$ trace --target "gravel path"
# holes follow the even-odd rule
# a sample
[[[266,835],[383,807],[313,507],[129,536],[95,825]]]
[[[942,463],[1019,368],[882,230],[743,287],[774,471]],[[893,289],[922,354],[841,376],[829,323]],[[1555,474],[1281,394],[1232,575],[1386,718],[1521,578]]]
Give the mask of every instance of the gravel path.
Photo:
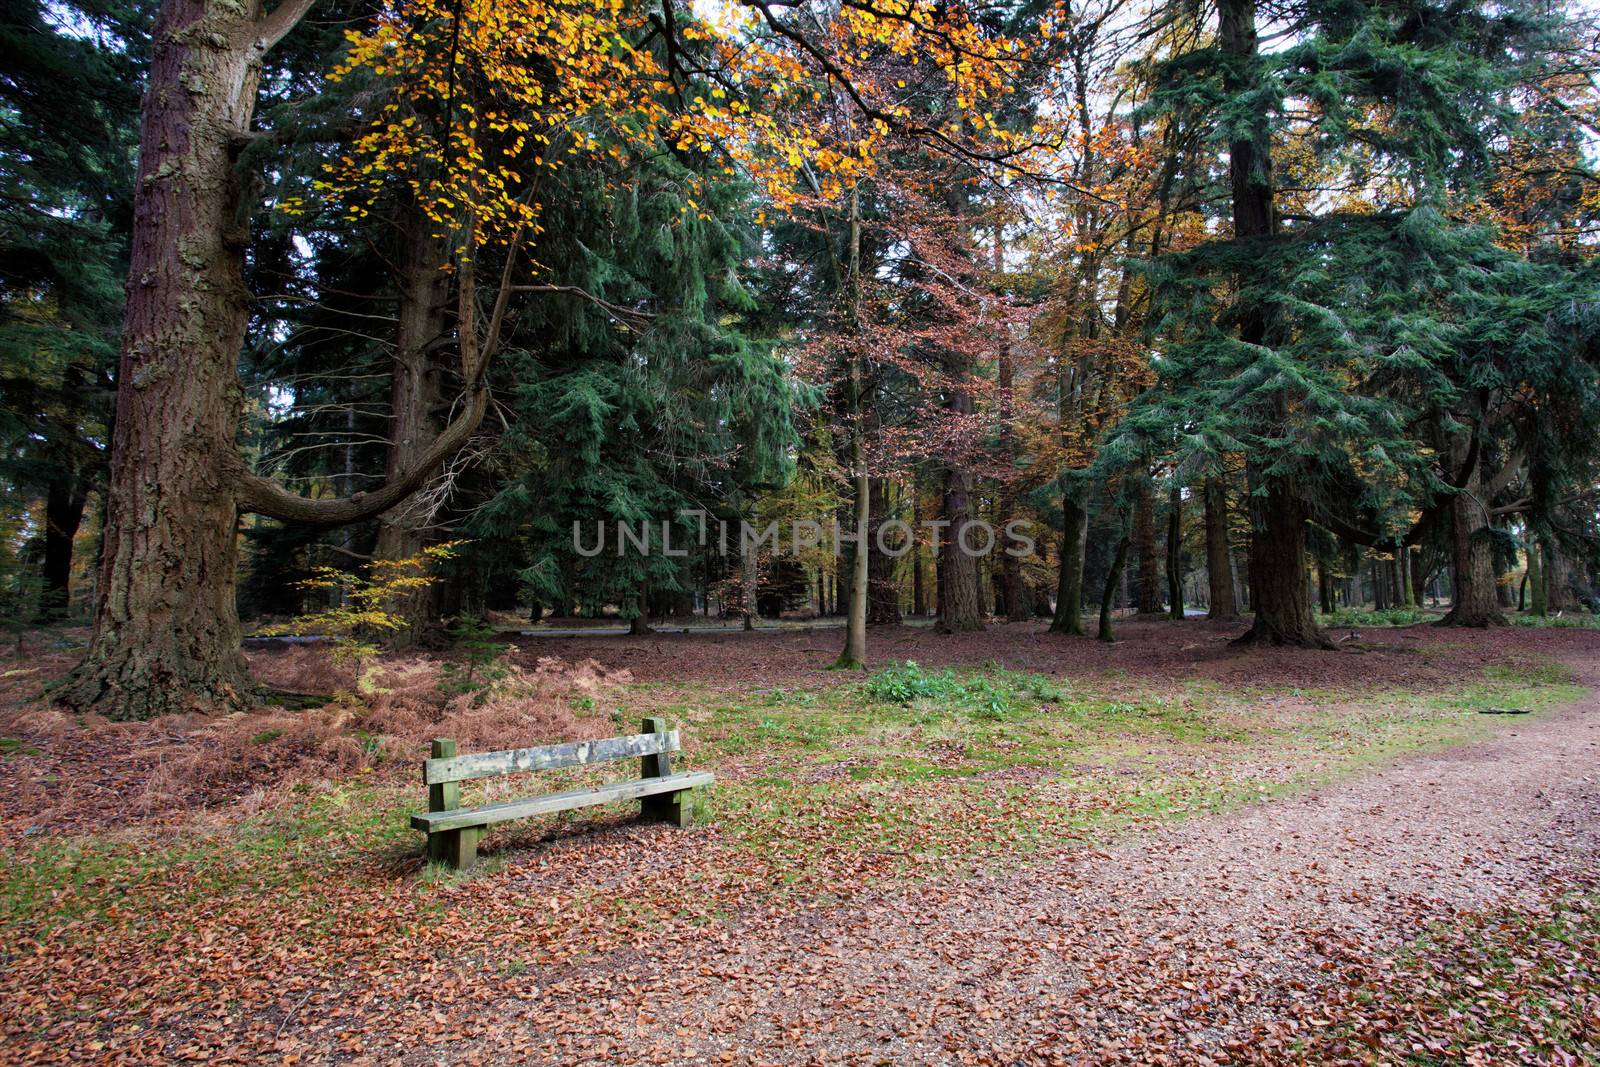
[[[1594,696],[1533,720],[1513,721],[1493,740],[1424,757],[1299,798],[1260,804],[1232,816],[1189,820],[1106,851],[1082,851],[1042,866],[856,899],[845,907],[752,920],[711,943],[643,947],[638,958],[574,971],[516,1008],[486,1004],[477,1038],[459,1049],[469,1059],[506,1047],[541,1049],[550,1062],[913,1063],[1201,1063],[1261,1054],[1259,1024],[1289,1018],[1315,1020],[1318,987],[1342,960],[1380,958],[1452,913],[1531,898],[1551,875],[1594,863],[1600,826],[1600,701]],[[581,1026],[542,1029],[538,1002],[588,1008]],[[1600,685],[1600,656],[1573,659],[1585,685]]]

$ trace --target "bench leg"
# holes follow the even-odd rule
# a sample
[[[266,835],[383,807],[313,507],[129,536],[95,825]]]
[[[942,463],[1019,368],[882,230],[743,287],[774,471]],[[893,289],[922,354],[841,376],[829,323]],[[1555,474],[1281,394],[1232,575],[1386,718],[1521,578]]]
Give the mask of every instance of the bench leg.
[[[446,864],[458,871],[468,869],[476,860],[478,843],[486,827],[468,827],[455,830],[442,831],[430,834],[428,838],[428,857],[431,862]]]
[[[641,798],[641,817],[648,821],[664,821],[683,829],[693,824],[693,808],[690,790],[681,790],[672,793],[660,794]]]

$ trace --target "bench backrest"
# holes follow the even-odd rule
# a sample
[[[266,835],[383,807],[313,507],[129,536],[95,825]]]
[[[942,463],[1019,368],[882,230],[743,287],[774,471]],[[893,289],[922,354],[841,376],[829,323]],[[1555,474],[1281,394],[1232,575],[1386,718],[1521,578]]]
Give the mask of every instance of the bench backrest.
[[[679,731],[667,728],[663,719],[645,719],[646,732],[633,735],[512,750],[455,755],[455,741],[437,738],[433,744],[432,757],[424,762],[424,782],[431,786],[516,773],[543,771],[637,757],[657,757],[642,761],[642,777],[668,773],[668,760],[660,757],[680,750]]]

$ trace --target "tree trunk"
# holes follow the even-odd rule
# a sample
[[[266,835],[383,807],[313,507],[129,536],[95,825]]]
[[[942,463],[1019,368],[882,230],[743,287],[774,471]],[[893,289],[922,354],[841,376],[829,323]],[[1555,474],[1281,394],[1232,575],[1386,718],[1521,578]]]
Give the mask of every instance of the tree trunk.
[[[1255,608],[1253,627],[1233,643],[1237,645],[1259,644],[1327,649],[1335,647],[1324,631],[1317,625],[1312,610],[1306,559],[1306,526],[1302,500],[1296,487],[1284,477],[1269,479],[1265,498],[1252,492],[1250,500],[1252,534],[1250,550],[1250,589]]]
[[[755,631],[755,619],[758,613],[759,568],[757,552],[754,545],[741,544],[741,610],[743,631]]]
[[[70,583],[74,541],[81,524],[87,500],[82,478],[76,471],[64,470],[50,481],[47,490],[44,553],[42,573],[43,583],[38,613],[39,622],[49,623],[68,617],[70,613]]]
[[[999,450],[1003,471],[997,494],[998,526],[1002,537],[1015,516],[1017,493],[1014,477],[1016,446],[1014,427],[1014,365],[1009,338],[1002,335],[998,354]],[[1030,599],[1022,576],[1021,559],[1001,549],[999,599],[1003,600],[1005,617],[1010,621],[1024,621],[1032,615]],[[994,267],[997,274],[1004,270],[1003,228],[997,225],[994,249]]]
[[[1226,487],[1222,478],[1207,478],[1204,484],[1204,510],[1209,598],[1208,619],[1235,619],[1238,615],[1229,547],[1229,527]]]
[[[1553,541],[1548,540],[1543,544],[1544,560],[1543,570],[1545,585],[1546,607],[1548,612],[1559,612],[1567,610],[1572,606],[1572,597],[1570,591],[1570,568],[1565,555],[1560,550]]]
[[[1153,493],[1148,486],[1141,486],[1138,492],[1135,514],[1135,537],[1138,560],[1137,587],[1137,612],[1141,615],[1154,615],[1163,612],[1159,583],[1160,567],[1155,530]]]
[[[1169,611],[1171,619],[1180,620],[1185,617],[1182,583],[1182,556],[1181,545],[1182,501],[1180,488],[1174,483],[1169,490],[1169,508],[1167,538],[1167,576]]]
[[[1112,565],[1105,578],[1102,588],[1099,611],[1097,639],[1110,643],[1115,640],[1112,624],[1112,603],[1115,592],[1125,572],[1126,562],[1129,546],[1129,537],[1125,535],[1120,538]]]
[[[239,515],[248,510],[291,521],[331,527],[370,518],[400,503],[475,431],[489,405],[484,373],[495,344],[481,345],[476,327],[457,330],[466,400],[461,413],[407,476],[366,494],[336,499],[302,498],[249,471],[235,447],[242,398],[235,365],[245,335],[249,296],[241,278],[249,215],[235,177],[236,150],[248,142],[262,58],[304,15],[313,0],[283,0],[265,16],[256,2],[224,4],[201,0],[164,0],[154,29],[149,79],[141,109],[140,146],[101,572],[94,630],[86,656],[53,696],[64,704],[121,719],[146,718],[193,708],[226,709],[245,705],[251,688],[242,652],[234,589]],[[473,308],[472,262],[457,264],[460,303]],[[496,338],[501,306],[486,335]]]
[[[1544,569],[1541,558],[1543,548],[1536,544],[1530,544],[1527,550],[1527,559],[1526,584],[1529,591],[1531,603],[1531,614],[1537,617],[1545,617],[1548,613],[1547,591],[1544,579]]]
[[[983,629],[978,578],[977,559],[962,549],[960,532],[970,520],[969,474],[952,467],[946,470],[942,516],[949,524],[945,529],[945,537],[941,543],[938,571],[939,613],[936,629],[942,633],[969,632]]]
[[[897,558],[880,550],[876,539],[872,537],[869,547],[869,586],[868,625],[898,625],[901,621],[899,591],[896,576]],[[884,478],[870,479],[873,515],[885,516],[890,514],[888,484]]]
[[[927,612],[923,550],[921,542],[914,542],[911,552],[913,595],[912,614],[917,617],[926,617]],[[921,523],[919,504],[916,499],[916,487],[913,481],[913,501],[912,524],[915,537],[920,537]]]
[[[1313,617],[1305,555],[1306,540],[1304,506],[1298,486],[1290,474],[1261,475],[1258,458],[1255,470],[1246,470],[1252,492],[1249,507],[1252,534],[1249,570],[1250,599],[1255,611],[1252,628],[1235,643],[1329,648],[1334,647]],[[1246,242],[1272,236],[1277,229],[1272,178],[1271,138],[1264,102],[1232,126],[1237,132],[1229,141],[1229,168],[1235,241]],[[1224,69],[1224,90],[1232,95],[1259,94],[1255,70],[1258,47],[1254,0],[1219,0],[1218,45],[1230,62]],[[1265,308],[1250,307],[1240,316],[1240,341],[1257,347],[1267,342],[1268,328]],[[1281,420],[1288,406],[1288,399],[1280,395],[1260,401],[1278,409],[1261,413]]]
[[[391,374],[390,438],[386,460],[386,478],[397,478],[414,466],[439,434],[444,397],[442,361],[435,356],[436,344],[446,331],[450,276],[440,269],[449,258],[446,242],[432,233],[436,226],[416,205],[408,206],[397,284],[397,330]],[[423,498],[415,498],[407,505],[392,510],[379,519],[375,558],[389,562],[419,558],[431,539],[425,528],[431,517]],[[424,642],[439,625],[439,602],[434,587],[424,586],[397,593],[386,609],[404,621],[404,627],[390,636],[389,642],[398,649]]]
[[[1457,434],[1451,445],[1451,463],[1458,471],[1470,464],[1470,470],[1448,506],[1451,521],[1450,560],[1453,595],[1451,608],[1439,624],[1448,626],[1487,627],[1506,625],[1506,620],[1497,602],[1494,551],[1489,512],[1482,499],[1481,465],[1473,456],[1466,434]]]
[[[242,706],[251,689],[240,639],[234,587],[238,509],[235,437],[242,405],[235,364],[245,336],[248,298],[241,275],[248,232],[235,173],[235,144],[251,124],[262,51],[255,46],[256,5],[165,0],[158,16],[140,130],[140,159],[116,404],[104,550],[94,634],[86,657],[55,696],[79,710],[99,710],[116,719],[141,719],[189,710],[197,703],[228,708]]]
[[[869,570],[869,555],[858,540],[852,560],[845,647],[833,665],[833,669],[864,669],[866,661],[866,630],[870,575]],[[855,479],[855,525],[858,538],[866,539],[871,516],[870,480],[864,470],[858,465],[859,472]],[[853,449],[857,464],[861,463],[859,442]]]
[[[1067,491],[1063,497],[1064,526],[1059,573],[1060,577],[1055,612],[1050,628],[1050,632],[1083,636],[1082,613],[1083,577],[1088,519],[1087,510],[1075,491]]]

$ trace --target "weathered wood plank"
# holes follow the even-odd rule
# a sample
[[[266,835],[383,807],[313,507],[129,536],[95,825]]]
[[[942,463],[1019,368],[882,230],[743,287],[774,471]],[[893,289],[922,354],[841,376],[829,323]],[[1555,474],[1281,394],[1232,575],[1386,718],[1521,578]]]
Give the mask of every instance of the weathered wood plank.
[[[693,820],[693,805],[690,790],[680,790],[669,793],[643,797],[641,801],[641,817],[647,821],[663,821],[682,828],[690,826]]]
[[[468,827],[481,827],[504,821],[605,803],[685,790],[710,784],[715,778],[711,772],[688,772],[667,777],[626,782],[498,803],[477,808],[413,815],[411,821],[414,828],[432,833]]]
[[[673,773],[670,752],[678,747],[674,745],[670,749],[642,756],[640,778],[644,779],[670,776]],[[642,733],[646,735],[662,735],[671,734],[675,737],[675,731],[669,730],[666,719],[657,717],[648,717],[642,721]]]
[[[461,870],[459,832],[430,834],[427,843],[428,858],[433,862],[447,863]],[[453,781],[429,785],[429,812],[440,812],[460,808],[460,786]],[[455,740],[446,738],[435,738],[431,745],[431,756],[437,759],[448,759],[457,755],[457,744]]]
[[[679,732],[672,730],[665,733],[650,733],[521,749],[428,759],[424,765],[424,780],[431,788],[439,784],[516,773],[543,771],[680,750]]]

